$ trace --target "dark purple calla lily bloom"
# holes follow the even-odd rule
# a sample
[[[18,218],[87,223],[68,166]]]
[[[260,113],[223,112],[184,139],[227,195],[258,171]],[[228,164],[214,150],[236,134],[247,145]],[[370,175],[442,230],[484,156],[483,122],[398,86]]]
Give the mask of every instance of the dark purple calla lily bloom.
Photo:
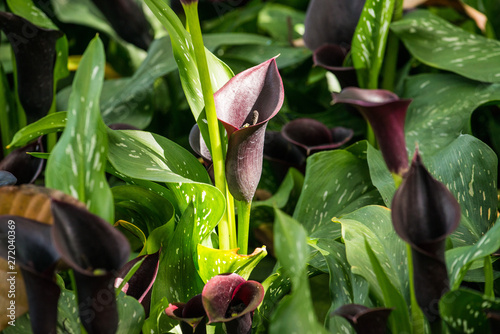
[[[115,281],[115,288],[119,287],[124,278],[136,263],[143,259],[143,262],[122,289],[124,293],[137,299],[143,306],[147,318],[150,310],[150,305],[153,283],[155,282],[158,271],[160,251],[152,254],[140,256],[126,263],[120,270]]]
[[[254,196],[262,171],[263,150],[266,126],[270,119],[276,115],[282,106],[284,98],[283,84],[274,58],[261,64],[239,73],[214,94],[215,104],[218,118],[223,124],[228,134],[229,139],[226,160],[226,177],[229,189],[236,200],[250,202]]]
[[[404,128],[406,113],[408,107],[412,100],[410,99],[401,99],[395,94],[389,91],[380,89],[362,89],[353,87],[349,87],[338,93],[333,93],[333,103],[345,103],[353,105],[371,125],[375,134],[378,144],[389,170],[394,173],[401,175],[408,169],[408,158],[405,139]]]
[[[387,308],[369,308],[363,305],[355,304],[346,304],[336,309],[333,313],[333,315],[341,316],[350,322],[358,334],[383,334],[387,332],[387,320],[393,309]]]
[[[316,120],[308,118],[300,118],[289,122],[283,127],[281,133],[285,139],[305,150],[307,156],[319,151],[335,149],[341,146],[351,139],[353,135],[353,130],[341,127],[335,127],[331,129],[327,128],[324,124]]]
[[[0,257],[7,259],[12,253],[8,254],[9,234],[15,236],[15,243],[16,263],[21,269],[28,298],[31,325],[34,334],[56,333],[57,323],[57,305],[60,293],[60,288],[55,282],[54,271],[60,256],[53,245],[52,234],[52,226],[30,219],[18,216],[2,215],[0,219]],[[10,271],[15,271],[12,267]]]
[[[0,12],[0,28],[8,38],[13,50],[17,64],[18,90],[19,99],[27,114],[28,121],[32,122],[46,115],[51,106],[53,98],[53,72],[55,63],[56,51],[56,41],[64,34],[59,31],[38,27],[22,17],[6,12]]]
[[[314,50],[313,57],[313,61],[315,65],[326,69],[334,74],[342,87],[358,86],[357,76],[355,68],[352,66],[343,66],[344,61],[350,49],[350,46],[343,46],[331,44],[326,44]]]
[[[75,270],[74,272],[78,295],[80,319],[88,333],[114,333],[118,325],[118,317],[114,287],[115,276],[118,270],[126,263],[130,251],[130,247],[126,237],[101,218],[82,208],[57,200],[52,200],[52,211],[54,219],[53,238],[55,247],[66,264]]]
[[[36,158],[26,153],[29,152],[44,152],[41,137],[38,140],[23,147],[17,148],[7,155],[0,163],[0,170],[7,171],[13,174],[17,180],[17,184],[22,184],[33,183],[41,173],[44,165],[44,159]]]
[[[263,286],[259,283],[255,281],[247,280],[237,274],[231,273],[218,275],[209,280],[203,289],[202,294],[194,297],[186,303],[178,303],[170,304],[165,311],[168,316],[181,321],[181,325],[184,323],[183,333],[206,333],[201,327],[206,328],[202,324],[206,316],[209,323],[225,322],[226,326],[226,330],[228,334],[247,334],[251,332],[252,320],[254,311],[263,300],[265,292]]]
[[[396,233],[411,246],[414,268],[415,293],[417,301],[423,312],[430,322],[439,321],[440,317],[436,305],[440,298],[449,288],[449,282],[445,260],[445,240],[459,225],[461,213],[459,204],[445,185],[433,178],[423,165],[417,149],[414,156],[411,167],[405,176],[402,183],[396,192],[392,202],[392,221]]]

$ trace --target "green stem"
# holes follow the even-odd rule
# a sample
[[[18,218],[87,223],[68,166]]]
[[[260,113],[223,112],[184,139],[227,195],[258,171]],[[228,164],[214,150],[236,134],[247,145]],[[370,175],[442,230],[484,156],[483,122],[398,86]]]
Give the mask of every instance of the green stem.
[[[367,123],[367,140],[369,144],[375,148],[378,148],[378,144],[372,127],[371,126],[371,125],[368,121]]]
[[[238,215],[238,245],[240,254],[247,255],[248,251],[249,228],[250,222],[251,202],[237,201]]]
[[[382,88],[387,90],[394,91],[395,85],[396,70],[397,66],[399,44],[399,40],[397,36],[393,33],[389,32],[384,62]],[[403,14],[403,0],[397,0],[395,4],[394,12],[392,22],[398,21],[402,18]]]
[[[212,157],[215,182],[215,186],[225,195],[227,192],[227,187],[225,177],[225,168],[221,140],[219,134],[219,128],[212,88],[206,56],[198,14],[198,2],[197,1],[183,5],[187,20],[188,28],[191,35],[194,48],[195,57],[200,79],[205,106],[211,145],[211,153]],[[233,230],[234,218],[229,215],[229,206],[219,224],[219,249],[230,249],[231,245],[231,239],[235,237],[230,235],[230,231]]]
[[[413,272],[414,270],[413,265],[412,252],[411,248],[409,244],[407,244],[408,273],[409,277],[410,296],[411,308],[412,327],[413,329],[412,334],[425,334],[425,323],[426,323],[423,312],[421,310],[417,302],[415,294],[415,290]]]
[[[235,217],[234,200],[233,196],[230,192],[228,188],[226,186],[226,205],[228,216],[229,217]],[[230,241],[229,239],[230,245],[230,249],[234,249],[238,247],[237,241],[236,238],[237,233],[236,230],[236,225],[235,223],[231,223],[230,225],[229,223],[229,231]]]
[[[495,298],[494,292],[493,275],[493,270],[492,266],[491,257],[487,255],[484,259],[484,265],[485,285],[485,289],[484,294],[487,296]]]

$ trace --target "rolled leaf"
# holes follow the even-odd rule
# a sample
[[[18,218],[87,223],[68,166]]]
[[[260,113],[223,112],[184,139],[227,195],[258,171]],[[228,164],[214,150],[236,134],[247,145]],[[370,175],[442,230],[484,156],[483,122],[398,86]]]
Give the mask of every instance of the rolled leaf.
[[[449,282],[444,254],[446,237],[452,233],[459,225],[461,213],[459,204],[445,185],[434,179],[424,166],[417,149],[412,164],[401,185],[394,195],[392,206],[392,220],[395,231],[403,240],[410,244],[412,250],[415,291],[417,302],[426,316],[431,322],[439,320],[439,312],[437,308],[437,303],[442,295],[449,289]]]
[[[411,102],[411,99],[401,99],[395,94],[387,90],[375,89],[363,89],[352,87],[344,89],[339,93],[333,93],[333,101],[336,103],[345,103],[353,105],[371,125],[374,132],[384,159],[390,171],[394,173],[402,175],[408,168],[408,159],[405,140],[404,127],[407,108]]]
[[[55,246],[65,262],[75,269],[75,279],[77,284],[80,316],[83,325],[89,333],[101,333],[114,332],[119,324],[113,285],[116,273],[127,261],[130,249],[127,239],[103,219],[82,208],[56,200],[52,200],[52,211],[54,218],[53,238]]]
[[[336,44],[342,46],[350,46],[356,26],[364,6],[365,0],[341,0],[337,1],[325,0],[312,0],[309,4],[306,14],[305,24],[304,41],[306,45],[310,50],[314,50],[326,44]]]
[[[226,177],[229,188],[235,199],[248,202],[252,199],[261,176],[265,133],[266,126],[270,119],[276,115],[282,106],[284,98],[283,84],[274,58],[240,73],[233,78],[214,94],[217,115],[227,131],[229,139],[226,161]]]
[[[42,28],[35,25],[23,18],[14,14],[5,12],[0,12],[0,28],[6,35],[12,47],[15,56],[17,69],[18,95],[21,103],[28,116],[28,121],[32,122],[46,115],[52,105],[54,81],[53,74],[56,56],[56,40],[63,36],[62,32],[54,30]]]
[[[301,118],[289,122],[282,128],[282,132],[283,137],[292,143],[302,148],[306,151],[306,156],[316,152],[338,148],[352,138],[353,134],[353,130],[340,127],[329,129],[322,123],[313,119],[307,118]]]
[[[336,309],[332,314],[341,316],[348,320],[355,329],[358,334],[383,334],[387,332],[387,320],[392,310],[389,308],[370,308],[363,305],[355,304],[346,304]]]

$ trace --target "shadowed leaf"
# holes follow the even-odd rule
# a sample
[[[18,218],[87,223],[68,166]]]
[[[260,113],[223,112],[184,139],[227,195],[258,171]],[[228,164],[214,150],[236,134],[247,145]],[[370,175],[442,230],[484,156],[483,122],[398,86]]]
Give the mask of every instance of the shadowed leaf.
[[[358,334],[382,334],[386,333],[387,328],[387,319],[392,310],[388,308],[370,308],[363,305],[355,304],[347,304],[340,307],[334,311],[335,315],[341,316],[348,320],[353,326]]]

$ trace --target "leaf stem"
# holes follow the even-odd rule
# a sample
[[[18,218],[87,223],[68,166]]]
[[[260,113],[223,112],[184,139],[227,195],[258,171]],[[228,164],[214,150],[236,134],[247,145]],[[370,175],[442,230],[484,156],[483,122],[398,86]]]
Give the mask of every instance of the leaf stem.
[[[495,298],[493,279],[494,281],[493,274],[493,270],[492,266],[491,257],[487,255],[484,259],[484,267],[485,283],[485,287],[484,294],[487,296]]]
[[[237,201],[238,217],[238,240],[239,254],[247,255],[248,251],[249,228],[250,222],[251,202],[241,201]]]
[[[412,326],[414,334],[426,334],[425,327],[426,322],[423,313],[420,308],[417,302],[415,294],[415,289],[413,273],[414,269],[413,266],[413,262],[411,246],[407,243],[407,252],[408,270],[409,280],[410,294],[411,310]]]
[[[382,88],[387,90],[394,91],[395,86],[395,82],[397,63],[398,57],[399,41],[398,37],[394,33],[390,31],[388,37],[384,66],[383,72],[384,74],[382,82]],[[403,0],[397,0],[395,4],[392,22],[394,22],[401,19],[403,15]]]
[[[219,128],[212,88],[206,56],[198,14],[198,1],[183,5],[186,16],[189,31],[191,35],[194,48],[195,57],[200,79],[205,106],[209,132],[215,182],[215,186],[225,195],[227,194],[227,187],[225,177],[225,168],[221,140],[219,134]],[[235,236],[230,234],[233,229],[230,225],[234,225],[234,218],[229,215],[229,210],[228,199],[226,195],[226,210],[224,215],[219,224],[219,249],[230,249],[231,241]]]

